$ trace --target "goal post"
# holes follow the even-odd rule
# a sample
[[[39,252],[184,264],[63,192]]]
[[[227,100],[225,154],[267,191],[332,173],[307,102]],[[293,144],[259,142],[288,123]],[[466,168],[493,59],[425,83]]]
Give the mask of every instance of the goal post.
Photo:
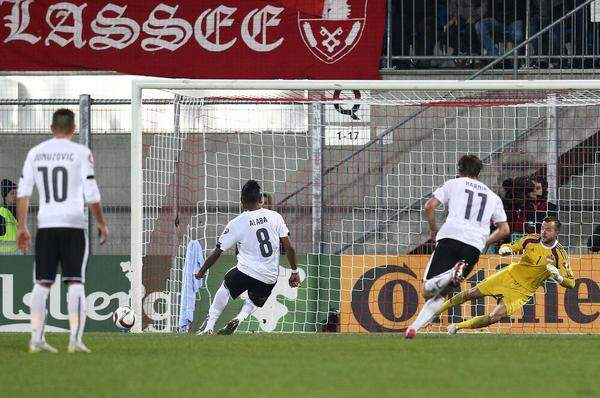
[[[142,308],[144,295],[142,273],[143,244],[142,240],[143,234],[143,178],[142,133],[142,119],[141,110],[143,85],[139,85],[134,80],[133,85],[131,102],[132,108],[132,119],[131,126],[132,130],[131,141],[131,229],[131,258],[130,260],[132,272],[131,289],[130,288],[131,307],[140,318],[134,325],[132,329],[133,332],[142,332],[143,312]]]
[[[131,185],[131,306],[143,318],[134,331],[177,331],[186,247],[188,240],[198,240],[208,255],[229,219],[240,213],[239,190],[245,179],[255,178],[272,197],[274,206],[285,218],[298,251],[304,286],[296,292],[279,289],[269,307],[239,326],[244,331],[321,331],[323,321],[337,317],[337,330],[344,332],[397,332],[406,327],[423,303],[417,292],[432,246],[420,208],[435,188],[456,174],[456,161],[461,154],[474,153],[484,161],[482,180],[503,197],[515,238],[536,230],[541,214],[557,213],[565,225],[561,240],[572,257],[575,271],[581,271],[582,295],[598,280],[593,264],[599,260],[588,252],[585,244],[594,224],[600,222],[596,214],[600,198],[595,189],[600,180],[600,82],[577,80],[544,81],[506,80],[445,81],[435,80],[351,81],[265,80],[156,80],[134,80],[132,90]],[[549,285],[524,307],[523,313],[489,329],[493,332],[577,333],[600,332],[600,325],[584,316],[597,305]],[[196,320],[205,317],[212,293],[222,280],[225,265],[215,266],[197,302]],[[485,254],[463,287],[472,286],[506,263],[491,251]],[[452,317],[470,317],[491,309],[492,300],[479,300],[447,314],[429,328],[435,332]],[[230,267],[236,264],[233,255],[222,261]],[[443,211],[437,212],[438,224],[443,221]],[[152,99],[161,99],[160,106],[153,105]],[[537,189],[543,190],[533,205]]]

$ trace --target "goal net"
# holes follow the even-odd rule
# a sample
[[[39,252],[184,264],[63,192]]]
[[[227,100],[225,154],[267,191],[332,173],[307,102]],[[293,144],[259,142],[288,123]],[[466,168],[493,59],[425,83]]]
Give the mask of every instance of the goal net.
[[[132,250],[134,306],[144,311],[143,330],[178,332],[182,313],[189,313],[190,301],[182,301],[182,293],[193,281],[191,274],[184,272],[189,243],[196,240],[205,256],[209,255],[228,222],[241,213],[240,188],[249,179],[257,180],[266,194],[264,205],[284,215],[298,258],[302,286],[295,290],[286,285],[290,274],[285,255],[281,254],[279,280],[266,304],[241,324],[238,330],[250,332],[400,332],[413,322],[424,301],[420,294],[421,281],[434,246],[421,209],[436,188],[457,175],[457,160],[464,154],[476,154],[485,164],[480,179],[502,197],[514,239],[537,231],[545,215],[557,215],[563,224],[559,241],[566,247],[578,284],[570,291],[547,281],[521,312],[487,329],[492,332],[525,333],[598,333],[600,259],[588,251],[588,240],[600,219],[600,163],[600,90],[580,82],[357,82],[342,84],[331,82],[189,82],[140,83],[134,91],[132,153]],[[209,305],[227,270],[236,265],[235,252],[224,252],[195,296],[191,332],[203,326]],[[496,301],[492,298],[468,303],[453,309],[429,326],[429,331],[443,331],[446,324],[490,312]],[[498,257],[497,246],[489,247],[461,288],[469,288],[519,257]],[[231,300],[217,327],[235,316],[242,302]],[[169,105],[154,105],[152,98],[168,99]],[[439,225],[444,221],[444,211],[440,208],[436,215]]]

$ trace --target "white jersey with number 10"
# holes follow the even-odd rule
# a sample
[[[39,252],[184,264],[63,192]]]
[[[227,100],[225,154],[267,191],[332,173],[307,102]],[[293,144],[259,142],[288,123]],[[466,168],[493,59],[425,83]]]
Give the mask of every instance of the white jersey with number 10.
[[[491,223],[505,222],[507,218],[500,197],[480,181],[466,177],[460,177],[446,182],[434,192],[434,197],[444,204],[449,213],[437,235],[436,239],[451,238],[470,245],[482,250],[489,235]]]
[[[100,201],[100,194],[95,180],[92,154],[87,147],[62,138],[53,138],[39,144],[30,150],[25,161],[17,193],[17,197],[31,196],[35,184],[39,194],[38,228],[68,228],[87,229],[84,214],[84,201],[88,203],[96,203]]]

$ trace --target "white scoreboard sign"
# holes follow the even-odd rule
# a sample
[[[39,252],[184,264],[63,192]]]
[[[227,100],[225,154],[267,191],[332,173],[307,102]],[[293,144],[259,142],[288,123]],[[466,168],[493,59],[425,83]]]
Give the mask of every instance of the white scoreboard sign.
[[[385,128],[377,127],[375,122],[371,117],[371,105],[360,103],[360,99],[366,92],[360,92],[356,90],[341,91],[339,90],[334,92],[334,98],[345,101],[342,103],[325,105],[324,117],[325,135],[325,146],[363,146],[380,134],[385,131]],[[383,140],[385,145],[391,143],[391,134]],[[355,103],[350,102],[354,99],[358,101]]]

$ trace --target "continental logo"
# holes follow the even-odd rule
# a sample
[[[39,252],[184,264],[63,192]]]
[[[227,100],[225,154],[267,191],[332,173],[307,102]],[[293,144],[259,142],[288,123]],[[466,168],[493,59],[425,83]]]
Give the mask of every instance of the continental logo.
[[[422,278],[429,256],[344,256],[341,260],[341,276],[342,286],[340,316],[341,331],[354,333],[371,332],[402,332],[415,318],[424,302],[420,294]],[[535,297],[526,305],[521,313],[511,319],[507,318],[490,330],[495,332],[512,333],[600,333],[600,260],[598,256],[585,255],[571,260],[570,269],[576,277],[575,289],[565,289],[550,281],[539,289]],[[442,322],[446,323],[450,314],[454,322],[488,313],[496,302],[492,297],[484,300],[474,301],[450,312],[442,317]],[[482,256],[477,267],[464,283],[463,289],[474,286],[486,277],[505,265],[498,256]]]
[[[404,330],[404,324],[416,314],[419,301],[416,284],[402,277],[409,276],[416,280],[416,274],[407,266],[385,265],[372,268],[360,277],[353,286],[351,308],[354,317],[365,330],[371,332],[394,332]],[[375,301],[375,308],[372,308],[372,294]],[[394,299],[396,294],[400,295],[400,300]],[[388,322],[382,322],[383,318]]]

